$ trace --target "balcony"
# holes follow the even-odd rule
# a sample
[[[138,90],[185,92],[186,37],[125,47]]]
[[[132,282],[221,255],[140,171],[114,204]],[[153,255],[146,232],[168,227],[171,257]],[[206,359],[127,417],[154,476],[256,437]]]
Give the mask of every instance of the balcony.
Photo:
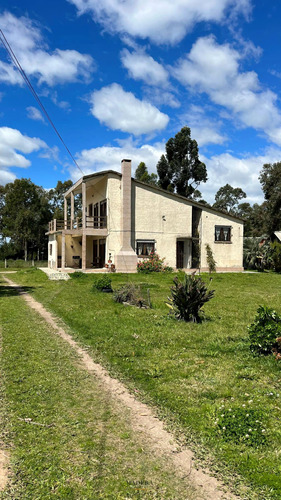
[[[83,222],[81,216],[74,219],[64,220],[53,219],[53,220],[49,222],[49,232],[64,231],[72,231],[86,229],[107,229],[107,216],[86,216],[85,221],[85,225],[83,229]]]

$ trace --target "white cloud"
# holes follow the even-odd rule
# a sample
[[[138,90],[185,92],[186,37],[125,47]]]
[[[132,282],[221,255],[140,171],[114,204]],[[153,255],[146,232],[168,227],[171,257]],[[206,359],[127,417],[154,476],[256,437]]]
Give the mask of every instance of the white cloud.
[[[212,203],[214,202],[215,195],[219,188],[228,183],[234,187],[240,187],[247,193],[247,201],[251,203],[261,203],[264,199],[260,183],[258,178],[264,164],[267,163],[273,163],[280,160],[281,150],[277,148],[270,148],[263,153],[250,156],[250,155],[238,157],[228,152],[220,155],[215,155],[209,158],[200,154],[200,159],[206,164],[208,173],[208,179],[207,183],[201,186],[203,198]]]
[[[240,72],[239,63],[242,56],[227,44],[221,45],[217,44],[213,36],[197,39],[188,55],[179,61],[173,71],[173,75],[183,84],[191,88],[207,94],[213,102],[228,109],[238,117],[242,125],[265,132],[271,140],[281,146],[281,116],[276,104],[277,97],[271,90],[263,90],[259,81],[258,76],[255,72]]]
[[[38,109],[39,108],[32,107],[34,106],[30,106],[26,108],[27,112],[27,114],[28,118],[32,119],[32,120],[45,122],[44,118],[42,114]]]
[[[163,105],[168,106],[174,108],[179,108],[181,105],[181,103],[171,91],[165,90],[163,88],[151,87],[146,87],[143,89],[145,95],[148,100],[157,106],[161,106]]]
[[[125,48],[121,53],[121,60],[124,67],[128,70],[130,77],[136,80],[141,80],[150,85],[163,86],[167,86],[168,84],[169,75],[167,71],[161,64],[156,61],[150,56],[145,53],[140,51],[131,53]]]
[[[227,137],[221,134],[220,129],[223,124],[219,121],[212,119],[205,115],[205,110],[199,106],[191,105],[189,111],[181,116],[180,119],[183,127],[187,125],[191,128],[191,137],[197,141],[199,148],[208,144],[223,144],[227,139]]]
[[[57,48],[51,53],[43,39],[40,29],[29,18],[25,17],[17,18],[9,12],[4,12],[0,17],[0,26],[26,74],[37,78],[40,84],[46,83],[48,85],[52,86],[58,83],[72,82],[81,79],[88,82],[94,68],[93,60],[91,56],[86,54],[82,54],[75,50],[61,50]],[[0,81],[11,84],[23,84],[23,81],[18,71],[10,64],[0,61]]]
[[[142,160],[146,163],[149,172],[156,172],[156,166],[161,156],[165,150],[165,143],[154,143],[153,145],[145,144],[139,147],[130,139],[127,140],[121,142],[121,146],[115,147],[107,146],[95,148],[88,150],[84,150],[79,153],[76,158],[79,165],[83,170],[87,174],[104,170],[113,170],[120,171],[121,160],[124,158],[130,158],[132,161],[132,175],[134,176],[135,169]],[[77,180],[81,175],[80,171],[71,166],[69,169],[73,180]]]
[[[30,166],[31,162],[24,155],[43,149],[49,149],[46,143],[40,139],[35,137],[32,138],[22,134],[19,130],[6,127],[0,127],[0,183],[12,182],[15,178],[14,174],[9,171],[8,167],[17,167],[26,168]]]
[[[123,34],[128,34],[134,37],[148,38],[156,43],[167,43],[174,44],[183,39],[187,32],[192,30],[195,24],[203,21],[208,22],[222,22],[229,13],[233,16],[241,12],[247,16],[251,8],[251,0],[202,0],[199,2],[195,0],[104,0],[67,0],[77,7],[79,14],[90,13],[95,22],[99,22],[110,32],[117,32]]]
[[[157,108],[146,101],[142,101],[138,99],[130,92],[125,92],[120,85],[113,83],[113,84],[92,93],[90,100],[92,105],[91,110],[92,114],[102,123],[114,130],[119,130],[137,135],[146,134],[163,129],[167,126],[169,119],[167,115],[159,111]]]

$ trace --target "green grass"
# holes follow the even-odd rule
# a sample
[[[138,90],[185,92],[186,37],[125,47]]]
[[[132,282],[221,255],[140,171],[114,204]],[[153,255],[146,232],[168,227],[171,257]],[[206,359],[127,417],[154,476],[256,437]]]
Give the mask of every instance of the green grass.
[[[212,285],[216,292],[215,297],[204,308],[208,320],[200,324],[187,324],[170,318],[165,303],[172,280],[172,275],[130,275],[128,279],[140,284],[144,291],[149,288],[153,306],[152,310],[143,310],[114,303],[110,295],[92,292],[92,285],[96,277],[91,275],[66,282],[51,282],[39,271],[22,271],[11,278],[32,288],[34,296],[65,321],[82,344],[89,346],[95,358],[107,366],[109,370],[127,383],[131,390],[137,389],[142,398],[158,407],[160,414],[175,431],[184,436],[185,442],[195,450],[199,459],[217,471],[237,489],[244,486],[249,488],[242,498],[281,499],[280,465],[281,441],[280,415],[281,381],[281,365],[272,357],[253,357],[249,349],[247,326],[253,321],[259,304],[269,305],[281,313],[281,274],[214,274]],[[127,281],[127,275],[112,275],[113,289]],[[236,414],[237,426],[231,427],[230,419],[226,419],[225,412]],[[245,433],[256,433],[249,440]]]
[[[184,479],[180,481],[162,460],[154,457],[140,438],[131,428],[126,410],[115,404],[92,376],[79,367],[77,356],[68,345],[51,332],[50,328],[38,314],[28,308],[24,300],[13,289],[6,287],[0,276],[0,326],[1,350],[0,419],[1,423],[0,438],[1,447],[8,449],[11,461],[11,476],[8,487],[0,496],[4,499],[63,499],[72,500],[111,499],[192,499],[198,497]],[[35,282],[40,274],[30,270],[29,279],[34,276]],[[25,286],[28,291],[36,290],[37,285]]]

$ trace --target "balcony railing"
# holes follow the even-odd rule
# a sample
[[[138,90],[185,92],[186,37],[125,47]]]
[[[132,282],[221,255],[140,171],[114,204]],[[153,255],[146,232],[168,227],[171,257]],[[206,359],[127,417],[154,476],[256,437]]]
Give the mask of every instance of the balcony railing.
[[[75,230],[83,228],[82,217],[77,217],[76,219],[62,220],[54,219],[49,222],[49,232],[52,232],[64,230]],[[86,228],[102,229],[107,227],[107,216],[86,216],[85,225]]]

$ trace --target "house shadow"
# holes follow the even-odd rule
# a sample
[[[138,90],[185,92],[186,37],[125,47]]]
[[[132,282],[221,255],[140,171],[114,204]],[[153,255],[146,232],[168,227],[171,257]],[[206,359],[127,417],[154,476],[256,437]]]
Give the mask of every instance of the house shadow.
[[[17,287],[18,286],[13,287],[4,285],[0,285],[0,298],[5,297],[19,296],[23,294],[24,293],[32,293],[34,289],[34,287],[25,286]]]

